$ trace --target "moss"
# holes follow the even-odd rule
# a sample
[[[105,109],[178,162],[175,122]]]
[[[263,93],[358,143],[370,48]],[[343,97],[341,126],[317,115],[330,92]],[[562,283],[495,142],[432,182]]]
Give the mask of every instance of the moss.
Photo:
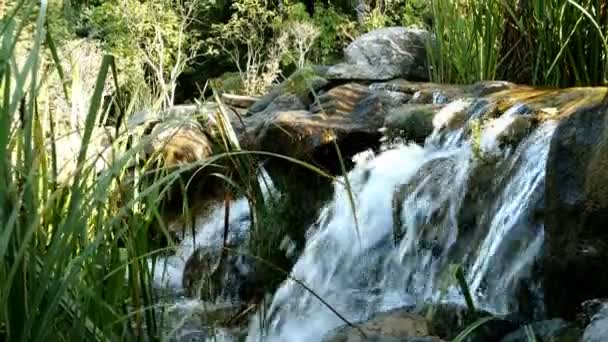
[[[432,122],[435,115],[442,106],[423,104],[421,105],[406,105],[390,112],[385,120],[385,124],[387,128],[387,134],[394,138],[399,137],[408,140],[412,140],[418,143],[423,143],[427,136],[431,134],[434,128]]]

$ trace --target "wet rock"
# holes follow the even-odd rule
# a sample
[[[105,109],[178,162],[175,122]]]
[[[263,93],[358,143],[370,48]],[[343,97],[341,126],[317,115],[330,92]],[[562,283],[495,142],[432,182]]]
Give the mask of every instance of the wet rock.
[[[440,342],[441,340],[435,337],[429,337],[430,334],[427,320],[420,316],[409,313],[401,309],[398,309],[378,314],[367,321],[356,324],[356,327],[346,326],[337,329],[329,333],[323,340],[325,342],[358,342],[369,341],[386,342],[409,341],[427,341]],[[366,336],[361,335],[362,331]]]
[[[403,209],[406,205],[406,201],[415,201],[427,204],[429,205],[429,209],[433,214],[423,217],[414,216],[409,218],[418,228],[416,240],[419,248],[425,249],[429,248],[433,248],[437,249],[437,242],[447,238],[446,230],[439,231],[433,228],[441,225],[449,213],[445,208],[447,208],[449,199],[445,190],[447,185],[441,180],[447,180],[452,181],[450,175],[456,176],[457,164],[453,159],[446,158],[433,159],[421,166],[419,170],[407,183],[403,185],[394,193],[392,202],[393,216],[393,230],[395,243],[399,243],[408,230],[407,223],[404,219],[408,213],[404,213]],[[424,184],[433,184],[433,186],[427,188],[422,186]]]
[[[250,301],[254,300],[261,295],[257,290],[253,280],[254,274],[252,261],[242,255],[222,254],[219,248],[203,247],[198,247],[185,264],[182,279],[182,284],[187,296],[198,298],[205,300],[214,300],[220,298],[227,300]]]
[[[419,144],[423,144],[425,140],[433,131],[433,119],[436,113],[440,110],[441,106],[435,105],[415,105],[407,104],[389,111],[385,120],[385,125],[388,135],[393,137],[397,136],[407,140],[412,140]]]
[[[429,325],[431,334],[438,336],[443,339],[448,340],[452,340],[471,325],[481,318],[486,317],[493,317],[490,313],[482,311],[471,312],[467,307],[455,304],[424,304],[417,307],[410,308],[409,311],[419,315],[423,315],[429,319]],[[463,341],[472,342],[498,341],[507,334],[517,329],[519,323],[517,317],[503,316],[494,316],[492,320],[487,321],[469,333]]]
[[[435,129],[440,130],[444,129],[453,130],[463,126],[469,117],[469,107],[472,103],[469,101],[462,100],[458,100],[449,104],[441,109],[433,118],[432,122]]]
[[[535,322],[526,327],[522,327],[504,337],[500,342],[529,342],[530,340],[527,335],[527,334],[532,332],[538,342],[576,342],[580,341],[581,331],[575,324],[568,322],[558,318],[557,319]]]
[[[595,342],[606,341],[608,338],[608,302],[596,300],[592,302],[586,302],[583,306],[586,310],[588,315],[591,317],[589,323],[583,332],[582,342]]]
[[[608,273],[604,271],[608,258],[608,192],[608,109],[606,105],[582,108],[560,123],[553,135],[546,168],[546,213],[545,217],[546,247],[542,262],[544,267],[542,275],[546,310],[548,315],[573,319],[576,312],[582,302],[589,299],[608,296]]]
[[[386,80],[399,77],[424,80],[428,79],[426,48],[430,36],[429,31],[402,27],[390,27],[372,31],[359,37],[345,49],[345,60],[348,65],[365,66],[360,69],[353,68],[353,70],[365,71],[365,77],[357,79],[378,80]],[[355,75],[359,77],[364,75]]]

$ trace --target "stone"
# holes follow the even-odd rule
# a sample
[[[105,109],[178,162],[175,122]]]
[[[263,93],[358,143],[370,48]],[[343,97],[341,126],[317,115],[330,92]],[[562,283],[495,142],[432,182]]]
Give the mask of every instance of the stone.
[[[248,302],[258,300],[262,294],[256,291],[262,287],[255,286],[254,264],[251,259],[243,255],[237,255],[229,253],[222,255],[220,247],[198,247],[188,259],[185,265],[182,278],[182,286],[187,296],[192,297],[197,297],[204,300],[215,300],[219,298],[226,300],[236,300]]]
[[[248,108],[258,101],[259,97],[239,95],[223,93],[221,96],[221,99],[226,105],[241,108]]]
[[[428,323],[426,319],[420,316],[405,311],[401,309],[390,310],[376,315],[367,321],[355,324],[356,328],[351,326],[346,326],[336,329],[328,334],[323,340],[325,342],[352,342],[375,341],[381,342],[414,341],[430,341],[437,342],[442,341],[435,337],[427,337],[430,335]],[[425,339],[409,339],[416,337]],[[365,338],[361,333],[365,333]]]
[[[151,133],[152,141],[148,149],[149,155],[157,155],[161,156],[166,167],[172,167],[192,163],[201,162],[211,156],[213,152],[212,145],[203,128],[198,122],[191,120],[169,120],[155,126]]]
[[[482,317],[488,317],[492,316],[490,313],[479,310],[475,312],[471,312],[467,307],[456,304],[446,304],[428,303],[415,307],[411,307],[407,310],[419,315],[423,315],[429,319],[429,325],[431,334],[446,340],[452,340],[468,327]],[[472,342],[500,341],[501,338],[517,329],[519,323],[516,317],[506,316],[493,316],[493,319],[487,321],[468,334],[466,338],[461,341]]]
[[[528,325],[528,328],[522,327],[504,337],[500,342],[528,342],[529,340],[527,336],[528,332],[525,329],[534,334],[537,342],[576,342],[580,341],[581,331],[576,325],[559,318],[536,322]]]
[[[384,125],[387,129],[386,134],[392,137],[398,136],[408,141],[413,141],[419,144],[423,144],[425,140],[434,130],[433,121],[434,115],[443,107],[439,105],[415,105],[407,104],[390,110],[385,119]]]
[[[362,78],[371,80],[388,79],[402,77],[408,79],[428,80],[428,74],[426,48],[431,36],[427,30],[401,27],[389,27],[375,30],[360,36],[345,49],[345,57],[346,63],[351,65],[366,66],[368,71],[376,76]]]
[[[299,97],[294,94],[290,93],[286,93],[278,96],[260,113],[257,115],[271,115],[275,112],[286,111],[293,111],[306,110],[306,106]]]
[[[322,76],[329,80],[360,81],[364,80],[371,81],[385,81],[400,77],[400,70],[398,66],[392,65],[380,65],[372,66],[364,64],[360,64],[338,63],[327,68]]]
[[[250,115],[264,111],[276,98],[283,94],[291,92],[298,96],[303,103],[307,104],[310,92],[317,92],[324,88],[328,84],[328,80],[314,72],[309,73],[304,70],[302,71],[297,71],[280,84],[274,87],[265,95],[249,107],[249,115]]]
[[[324,93],[320,94],[309,110],[314,113],[323,113],[329,115],[339,114],[340,115],[347,115],[353,112],[357,104],[362,100],[371,94],[370,89],[366,86],[356,83],[349,83],[331,89]]]
[[[597,313],[592,316],[589,325],[585,328],[581,342],[602,342],[608,340],[608,305],[604,302],[598,309]]]
[[[543,270],[542,279],[546,309],[549,316],[573,319],[582,302],[589,299],[608,296],[608,274],[605,269],[608,252],[607,242],[608,234],[608,106],[604,104],[580,109],[559,123],[551,142],[546,168],[546,182],[545,189],[546,207],[545,222],[546,246],[542,261]]]

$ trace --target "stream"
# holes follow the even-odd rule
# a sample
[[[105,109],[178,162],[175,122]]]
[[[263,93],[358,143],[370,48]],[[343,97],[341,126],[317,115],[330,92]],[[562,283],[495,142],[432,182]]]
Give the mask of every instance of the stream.
[[[464,299],[452,276],[455,265],[462,266],[477,307],[499,314],[524,310],[518,300],[522,292],[532,294],[532,299],[541,297],[534,274],[534,261],[542,252],[544,233],[537,209],[543,207],[545,166],[550,141],[556,124],[550,121],[538,124],[527,134],[515,140],[517,123],[531,115],[525,105],[516,105],[497,118],[485,119],[492,106],[486,100],[464,99],[447,104],[433,119],[435,130],[422,146],[411,143],[386,142],[380,152],[364,152],[355,157],[355,167],[347,174],[355,200],[354,212],[343,180],[335,182],[333,199],[325,205],[315,224],[309,229],[306,245],[290,274],[305,284],[349,321],[362,321],[378,312],[424,302],[444,302],[464,304]],[[297,342],[320,341],[331,330],[345,323],[342,319],[297,282],[288,279],[276,290],[263,313],[252,315],[246,341]],[[195,248],[192,237],[185,239],[177,254],[159,262],[167,265],[166,273],[157,275],[156,283],[179,290],[185,261]],[[209,216],[196,222],[196,245],[221,245],[224,214],[219,206]],[[247,232],[249,215],[246,200],[234,201],[231,211],[231,239]],[[186,300],[182,295],[175,306],[182,314],[201,305],[200,301]],[[486,120],[480,132],[474,133],[479,118]]]

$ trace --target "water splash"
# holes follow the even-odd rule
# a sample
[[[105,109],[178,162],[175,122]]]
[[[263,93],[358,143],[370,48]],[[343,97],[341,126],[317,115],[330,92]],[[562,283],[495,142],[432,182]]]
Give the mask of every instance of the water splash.
[[[534,209],[542,198],[545,164],[550,138],[555,127],[554,123],[545,123],[517,145],[502,146],[497,142],[517,113],[515,109],[502,115],[495,125],[483,132],[484,148],[495,156],[489,161],[475,159],[466,131],[467,121],[482,117],[490,106],[482,101],[460,100],[445,107],[434,119],[435,131],[424,146],[404,145],[383,152],[373,158],[358,158],[356,166],[348,175],[355,195],[361,240],[357,239],[352,212],[345,189],[336,185],[334,200],[323,209],[318,228],[311,232],[305,249],[293,269],[292,275],[305,283],[350,321],[362,320],[379,311],[423,301],[441,301],[462,302],[461,296],[448,277],[453,262],[463,265],[477,305],[493,312],[504,313],[517,309],[516,292],[521,279],[528,278],[534,259],[542,248],[543,232],[542,224],[534,220]],[[292,280],[287,280],[276,292],[265,317],[256,316],[251,325],[248,341],[320,341],[328,331],[344,323],[317,299]]]

